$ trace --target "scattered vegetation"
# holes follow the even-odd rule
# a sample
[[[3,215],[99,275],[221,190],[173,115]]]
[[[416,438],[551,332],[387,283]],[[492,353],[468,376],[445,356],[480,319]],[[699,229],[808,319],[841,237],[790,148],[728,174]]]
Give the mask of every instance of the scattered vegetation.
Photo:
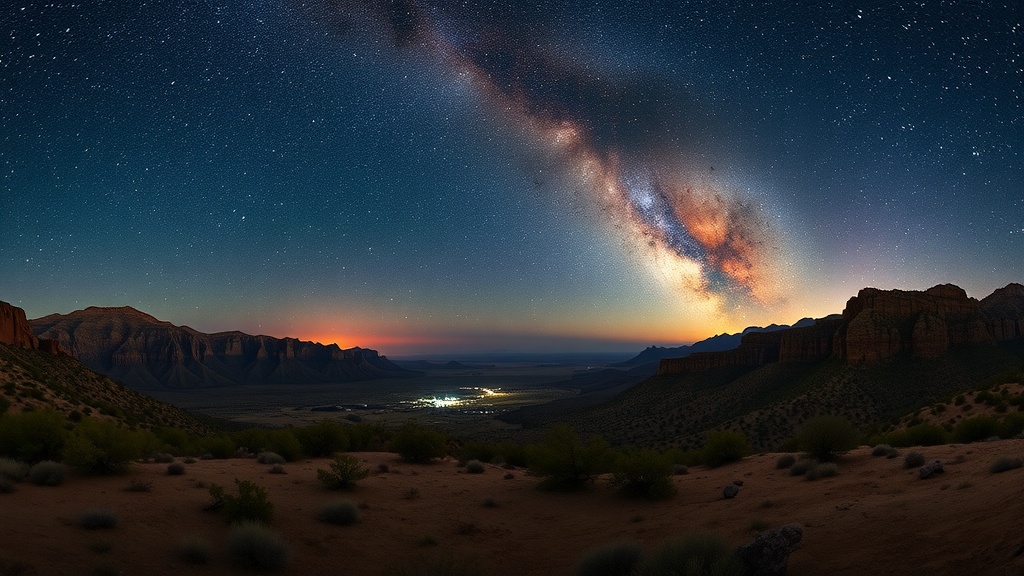
[[[299,441],[305,454],[312,457],[319,457],[330,456],[337,452],[342,452],[349,449],[349,438],[344,425],[329,419],[323,419],[313,424],[296,430],[295,434]]]
[[[1024,466],[1024,462],[1021,458],[1009,457],[1004,456],[999,458],[993,462],[990,468],[990,473],[999,473],[1020,468]]]
[[[467,473],[476,474],[480,474],[485,471],[485,467],[483,463],[476,459],[467,461],[466,465],[466,469]]]
[[[50,461],[43,461],[34,465],[29,469],[28,476],[34,484],[42,486],[58,486],[64,482],[66,475],[66,469],[64,465],[58,462]]]
[[[913,468],[923,466],[925,462],[925,458],[923,454],[915,451],[907,453],[904,458],[904,468]]]
[[[34,411],[10,414],[4,414],[0,419],[0,456],[31,463],[47,460],[60,460],[69,434],[65,426],[65,418],[60,414],[52,410],[34,410]]]
[[[633,573],[636,576],[658,576],[665,575],[694,576],[712,575],[721,576],[741,576],[744,572],[743,564],[735,554],[734,549],[719,537],[709,534],[695,534],[679,540],[667,543],[639,563]]]
[[[750,453],[750,447],[747,439],[743,434],[732,431],[720,431],[709,433],[701,454],[701,459],[706,466],[717,467],[738,460]]]
[[[840,416],[820,416],[810,420],[802,427],[797,436],[800,447],[811,457],[823,462],[832,462],[856,446],[860,434],[850,421]]]
[[[290,553],[287,546],[281,538],[267,527],[257,522],[241,522],[232,526],[228,536],[228,548],[232,561],[238,568],[273,571],[285,568],[290,560]]]
[[[785,454],[778,457],[775,465],[776,469],[788,469],[792,467],[796,462],[796,457],[791,454]]]
[[[630,576],[641,560],[642,552],[638,545],[631,543],[616,543],[594,549],[587,552],[578,564],[576,572],[577,576]]]
[[[130,492],[150,492],[152,489],[152,483],[148,482],[138,479],[132,479],[129,483],[125,490],[125,491]]]
[[[132,461],[139,458],[142,453],[141,443],[138,435],[109,421],[85,418],[76,426],[73,434],[67,441],[64,453],[64,461],[68,464],[76,467],[89,474],[101,475],[122,473],[128,470]]]
[[[795,476],[801,476],[807,473],[812,468],[818,465],[818,461],[810,458],[802,458],[794,463],[790,468],[790,475]]]
[[[238,491],[238,496],[226,492],[224,488],[216,484],[211,484],[208,489],[210,495],[213,501],[209,508],[214,509],[223,508],[227,522],[231,523],[246,522],[260,522],[269,524],[273,516],[273,505],[269,500],[266,490],[251,481],[235,479],[234,482]]]
[[[806,479],[811,481],[827,477],[832,477],[838,475],[838,468],[836,464],[832,462],[828,462],[824,463],[820,463],[808,469],[805,475]]]
[[[990,416],[975,416],[960,421],[953,430],[953,439],[957,442],[966,443],[982,441],[994,436],[998,436],[1000,432],[1000,426],[998,421],[994,418]]]
[[[258,463],[265,464],[282,464],[286,463],[286,459],[282,456],[274,452],[265,451],[258,453],[257,458],[256,457]]]
[[[876,444],[872,450],[872,456],[877,457],[882,457],[893,458],[898,455],[898,451],[890,445],[886,444]]]
[[[426,463],[435,458],[440,458],[446,455],[446,438],[442,433],[423,426],[410,420],[399,429],[392,440],[391,447],[393,451],[397,453],[403,461],[416,463]]]
[[[330,470],[318,469],[317,474],[318,479],[329,489],[343,489],[347,490],[353,488],[356,482],[369,476],[370,471],[361,465],[357,459],[347,454],[340,454],[335,457],[334,461],[330,466]]]
[[[318,516],[319,520],[328,523],[345,526],[357,523],[360,519],[360,511],[358,506],[355,502],[345,499],[339,499],[324,505],[321,509]]]
[[[594,436],[585,444],[573,427],[560,423],[546,433],[541,444],[530,446],[528,452],[528,462],[531,473],[544,477],[540,488],[558,490],[577,490],[592,484],[596,475],[606,471],[609,466],[611,455],[610,446],[600,437]]]
[[[119,518],[114,512],[104,509],[93,509],[85,512],[79,517],[79,526],[87,530],[106,529],[111,529],[116,528],[119,524]]]
[[[676,491],[672,480],[673,470],[671,462],[664,456],[654,451],[648,450],[641,450],[620,455],[616,463],[611,481],[611,485],[627,496],[655,500],[668,498]]]
[[[24,479],[28,473],[30,468],[26,463],[8,458],[0,458],[0,477],[8,479],[14,482],[18,482]]]

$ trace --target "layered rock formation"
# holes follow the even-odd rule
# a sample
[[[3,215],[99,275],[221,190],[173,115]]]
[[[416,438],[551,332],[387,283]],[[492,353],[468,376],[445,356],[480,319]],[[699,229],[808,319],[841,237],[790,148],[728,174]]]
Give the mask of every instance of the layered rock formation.
[[[206,334],[187,327],[179,327],[129,307],[113,308],[92,307],[65,315],[52,315],[29,321],[36,336],[52,339],[89,367],[135,388],[182,388],[274,383],[299,384],[364,380],[387,377],[404,377],[418,374],[398,367],[373,350],[359,348],[343,349],[333,344],[327,346],[295,339],[254,336],[238,332]]]
[[[0,343],[27,349],[37,349],[56,354],[63,352],[55,341],[47,339],[39,339],[33,334],[31,326],[26,317],[24,310],[8,303],[0,301]]]
[[[941,357],[953,346],[965,344],[992,344],[1002,341],[1024,338],[1024,285],[1012,284],[998,290],[980,302],[967,296],[966,292],[957,286],[945,284],[922,291],[884,290],[865,288],[848,301],[842,315],[817,320],[814,325],[768,333],[745,334],[738,349],[722,352],[711,352],[660,361],[659,374],[672,374],[730,366],[756,367],[773,362],[807,362],[836,357],[849,362],[880,363],[904,354],[919,358]]]

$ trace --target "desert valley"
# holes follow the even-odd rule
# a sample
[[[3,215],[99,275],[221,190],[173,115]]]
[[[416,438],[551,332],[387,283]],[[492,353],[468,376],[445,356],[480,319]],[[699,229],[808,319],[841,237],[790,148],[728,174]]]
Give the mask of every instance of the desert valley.
[[[298,574],[344,570],[357,574],[662,574],[685,541],[722,565],[720,573],[836,574],[1008,574],[1024,570],[1024,536],[1018,531],[1024,424],[1024,286],[1012,284],[979,301],[950,284],[919,292],[864,289],[835,316],[720,336],[678,349],[650,348],[632,358],[589,358],[563,362],[512,360],[392,361],[376,352],[237,333],[205,334],[128,309],[90,309],[29,321],[18,307],[0,304],[0,378],[3,387],[0,441],[5,526],[0,561],[2,574],[221,573],[268,569]],[[260,510],[270,531],[248,557],[227,519]],[[734,549],[768,541],[775,560],[733,554]],[[326,510],[345,510],[345,520],[335,522]]]

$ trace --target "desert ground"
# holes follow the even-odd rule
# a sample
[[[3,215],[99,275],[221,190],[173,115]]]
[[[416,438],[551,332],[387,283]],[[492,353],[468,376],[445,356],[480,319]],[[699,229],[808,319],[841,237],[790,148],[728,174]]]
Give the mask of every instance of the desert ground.
[[[483,474],[468,474],[451,459],[424,465],[405,464],[391,453],[353,453],[374,472],[351,492],[328,491],[316,478],[316,469],[329,467],[328,458],[286,463],[287,474],[274,474],[253,459],[202,460],[187,465],[185,475],[168,476],[166,464],[137,463],[128,475],[105,477],[69,477],[61,487],[42,487],[21,481],[13,493],[0,494],[0,573],[51,575],[97,573],[148,574],[212,574],[244,572],[231,566],[226,546],[228,527],[220,513],[202,510],[211,501],[206,486],[214,482],[231,488],[235,478],[252,480],[267,490],[274,505],[274,526],[292,551],[288,574],[418,574],[433,563],[452,562],[485,575],[572,575],[578,560],[592,547],[629,540],[650,549],[667,540],[693,532],[713,532],[739,546],[764,529],[795,522],[804,526],[804,540],[790,558],[790,575],[849,574],[1024,574],[1022,513],[1024,509],[1024,468],[993,474],[988,469],[998,456],[1024,456],[1024,439],[920,448],[926,458],[943,460],[946,473],[923,481],[899,459],[874,458],[865,446],[842,457],[838,476],[811,481],[774,468],[778,454],[757,454],[716,469],[697,467],[673,478],[679,492],[669,500],[650,502],[620,498],[601,477],[590,491],[579,493],[539,492],[536,477],[488,464]],[[361,523],[339,527],[316,520],[322,504],[341,497],[363,506]],[[213,551],[208,565],[186,565],[178,556],[181,540],[189,536],[205,538]],[[87,531],[77,525],[80,514],[94,508],[110,509],[121,519],[118,528]],[[735,499],[722,499],[722,487],[739,479],[743,484]],[[125,491],[132,480],[152,483],[150,492]],[[388,464],[388,473],[377,470],[380,463]]]

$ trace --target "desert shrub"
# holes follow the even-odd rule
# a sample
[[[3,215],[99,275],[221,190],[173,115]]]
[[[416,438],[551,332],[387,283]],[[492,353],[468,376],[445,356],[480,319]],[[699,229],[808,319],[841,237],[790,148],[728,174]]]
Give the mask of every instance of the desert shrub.
[[[153,459],[155,463],[162,463],[169,464],[175,462],[175,456],[169,453],[161,452],[153,455]]]
[[[887,444],[876,444],[872,450],[872,456],[877,457],[885,456],[886,457],[895,457],[897,454],[897,450],[891,446]]]
[[[800,476],[805,474],[812,468],[818,465],[818,461],[813,459],[803,458],[794,463],[789,469],[792,476]]]
[[[176,428],[155,428],[154,432],[162,445],[170,451],[179,454],[183,453],[190,443],[191,439],[188,433],[183,430]]]
[[[961,420],[954,429],[953,437],[956,442],[966,443],[986,440],[987,438],[998,435],[1000,431],[998,421],[994,418],[990,416],[977,416]]]
[[[356,503],[346,499],[341,499],[325,504],[321,509],[318,516],[320,521],[326,522],[338,525],[350,525],[356,523],[360,520],[360,510]]]
[[[201,454],[204,456],[209,455],[210,458],[221,459],[226,459],[231,457],[234,453],[237,447],[235,442],[230,436],[206,436],[197,440],[197,445]]]
[[[285,474],[287,473],[284,468],[282,464],[274,464],[268,471],[269,473],[274,474]]]
[[[336,452],[346,451],[349,447],[349,439],[344,425],[332,420],[325,418],[311,425],[296,429],[294,432],[302,447],[302,451],[307,455],[313,457],[330,456]]]
[[[5,476],[0,476],[0,493],[10,493],[14,491],[16,482],[10,478]]]
[[[949,442],[949,433],[940,426],[927,422],[912,426],[904,430],[898,431],[885,435],[882,441],[895,447],[928,446],[932,446],[945,444]]]
[[[1024,432],[1024,413],[1019,412],[1016,412],[1005,415],[1000,424],[998,435],[1002,438],[1013,438]]]
[[[807,421],[797,435],[800,447],[812,457],[824,462],[832,461],[856,446],[860,434],[853,425],[845,418],[838,416],[820,416]]]
[[[466,464],[466,472],[473,474],[479,474],[485,472],[485,467],[483,463],[478,460],[469,460]]]
[[[710,467],[716,467],[731,462],[739,460],[751,451],[747,439],[743,434],[733,431],[719,431],[709,433],[701,454],[701,459],[704,464]]]
[[[408,421],[397,431],[392,441],[392,450],[397,453],[401,459],[408,462],[425,463],[435,458],[443,457],[446,452],[446,439],[443,434],[420,425],[413,421]]]
[[[266,447],[271,452],[278,454],[286,461],[293,461],[299,459],[303,452],[302,445],[291,429],[278,429],[269,432]]]
[[[29,470],[29,465],[23,462],[7,458],[0,458],[0,477],[6,478],[14,482],[18,482],[25,478]]]
[[[318,479],[329,489],[351,489],[357,481],[364,479],[369,475],[370,471],[361,465],[357,459],[347,454],[338,454],[330,466],[330,470],[318,469],[317,474]]]
[[[617,460],[611,481],[611,485],[627,496],[645,498],[653,500],[669,498],[674,492],[675,488],[672,480],[673,466],[668,458],[656,452],[649,450],[642,450],[621,455]]]
[[[185,474],[186,470],[184,464],[180,463],[172,463],[167,466],[167,475],[181,475]]]
[[[88,530],[116,528],[119,524],[119,518],[115,513],[109,510],[101,509],[93,509],[85,512],[79,517],[79,526]]]
[[[630,576],[640,561],[642,552],[638,545],[631,543],[616,543],[593,549],[587,552],[578,564],[576,572],[577,576]]]
[[[596,475],[605,471],[610,464],[611,454],[609,445],[599,437],[593,436],[585,445],[574,428],[565,424],[558,424],[546,433],[541,444],[531,446],[528,451],[528,464],[532,473],[545,478],[541,484],[541,488],[561,490],[576,490],[592,483]]]
[[[140,457],[141,450],[138,436],[131,432],[109,421],[85,418],[76,427],[73,434],[67,441],[64,452],[64,461],[90,474],[105,475],[125,472],[130,466],[132,461]]]
[[[820,463],[808,469],[805,475],[806,479],[811,481],[827,477],[832,477],[838,475],[838,468],[836,464],[831,462]]]
[[[914,451],[907,453],[904,458],[904,468],[913,468],[923,466],[925,462],[925,457],[921,453]]]
[[[683,576],[741,576],[744,572],[744,566],[732,547],[719,537],[709,534],[695,534],[679,540],[665,544],[647,558],[641,561],[634,573],[635,576],[660,576],[664,575]]]
[[[1024,465],[1024,461],[1020,458],[1006,457],[1005,456],[999,458],[993,462],[990,468],[990,473],[999,473],[1023,467]]]
[[[50,461],[42,461],[32,466],[29,471],[28,476],[34,484],[42,486],[58,486],[64,482],[66,475],[66,469],[64,465],[58,462]]]
[[[185,562],[191,564],[208,564],[212,555],[210,544],[204,539],[193,535],[182,540],[179,549],[179,557]]]
[[[796,459],[794,455],[790,454],[786,454],[778,457],[775,465],[776,469],[787,469],[791,467],[796,463]]]
[[[381,424],[356,424],[345,426],[349,444],[348,451],[381,451],[386,450],[389,446],[392,435],[392,432]]]
[[[232,561],[236,566],[244,569],[273,571],[283,569],[288,563],[290,559],[290,552],[282,539],[267,527],[257,522],[241,522],[231,527],[228,537],[228,548]]]
[[[68,436],[64,416],[52,410],[37,410],[0,416],[0,455],[30,463],[46,460],[59,460]]]
[[[257,522],[270,523],[273,516],[273,505],[269,500],[266,490],[251,481],[234,479],[238,492],[237,496],[226,492],[223,487],[216,484],[211,484],[208,489],[210,495],[213,500],[212,508],[223,508],[226,520],[230,523],[243,522]]]
[[[150,492],[152,489],[152,483],[137,479],[132,479],[124,490],[130,492]]]
[[[264,451],[257,454],[257,462],[263,464],[284,464],[287,460],[276,452]]]

